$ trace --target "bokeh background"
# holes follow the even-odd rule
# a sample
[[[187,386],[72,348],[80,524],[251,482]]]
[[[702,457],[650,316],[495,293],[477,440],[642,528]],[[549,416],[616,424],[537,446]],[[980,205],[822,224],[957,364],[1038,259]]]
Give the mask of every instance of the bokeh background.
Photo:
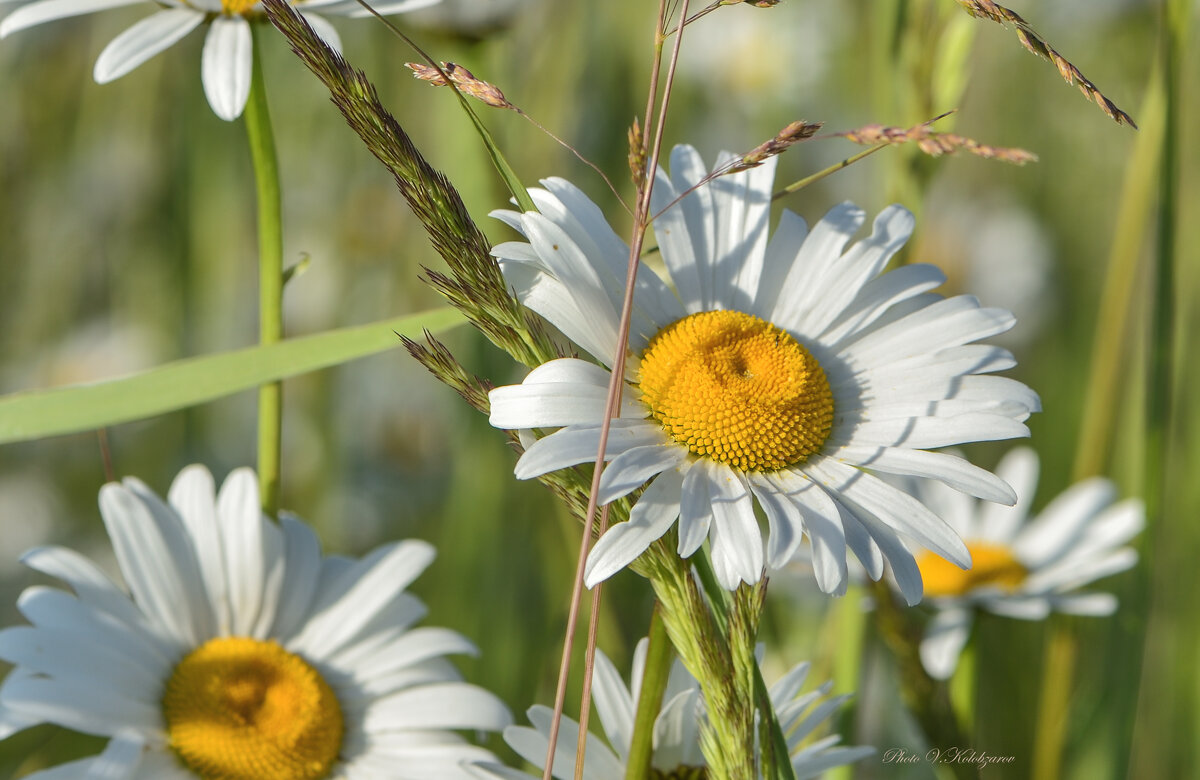
[[[969,18],[952,0],[786,0],[775,8],[725,7],[688,30],[665,141],[694,143],[710,161],[720,149],[748,150],[793,119],[821,120],[831,132],[873,123],[908,126],[955,107],[959,113],[938,125],[988,143],[1034,150],[1041,162],[1022,168],[964,156],[931,160],[908,148],[888,149],[782,202],[812,221],[844,198],[874,211],[897,199],[919,214],[909,257],[940,264],[949,274],[948,294],[965,291],[1018,312],[1019,326],[1003,339],[1021,361],[1013,375],[1040,391],[1046,411],[1030,422],[1043,467],[1038,508],[1083,470],[1102,469],[1130,496],[1141,492],[1150,269],[1155,257],[1156,160],[1134,155],[1158,129],[1142,115],[1151,100],[1162,8],[1150,0],[1027,0],[1010,4],[1143,126],[1140,133],[1113,123],[1000,26]],[[249,345],[257,339],[254,192],[244,128],[214,117],[200,90],[198,32],[111,85],[92,83],[91,65],[107,41],[151,10],[150,3],[29,29],[0,43],[0,391],[5,393],[108,378],[183,357]],[[517,712],[551,700],[579,528],[539,485],[514,482],[505,439],[398,349],[286,382],[282,504],[318,526],[328,550],[358,555],[387,538],[420,537],[436,544],[440,557],[413,588],[432,607],[427,623],[455,627],[477,642],[483,654],[460,663],[467,677],[497,692]],[[1077,655],[1064,728],[1063,778],[1195,777],[1200,770],[1200,635],[1194,602],[1200,541],[1200,410],[1191,400],[1198,377],[1190,335],[1197,327],[1200,178],[1195,147],[1185,145],[1179,167],[1178,389],[1163,510],[1139,541],[1140,566],[1099,585],[1118,594],[1123,607],[1112,619],[1063,618],[1035,624],[987,617],[978,623],[973,674],[977,747],[1015,761],[986,769],[985,777],[1029,777],[1047,639],[1064,636]],[[285,290],[286,333],[296,335],[428,309],[441,303],[416,277],[422,265],[443,268],[385,172],[344,125],[320,86],[274,35],[265,49],[266,75],[282,170],[286,263],[310,262]],[[433,56],[465,65],[604,169],[628,198],[625,129],[644,108],[654,5],[643,1],[447,0],[442,8],[397,19]],[[17,593],[39,580],[16,560],[35,544],[64,543],[112,563],[95,504],[105,474],[97,433],[0,446],[0,621],[13,625]],[[507,203],[503,187],[451,94],[412,80],[402,63],[416,57],[374,20],[337,21],[350,60],[366,72],[428,159],[446,172],[495,242],[512,236],[486,213]],[[109,429],[106,435],[117,475],[136,475],[163,493],[181,466],[202,461],[218,476],[254,461],[254,393],[244,393],[206,406]],[[844,621],[856,611],[817,594],[805,575],[776,577],[763,634],[776,672],[808,657],[825,676],[847,665]],[[847,741],[924,752],[922,739],[903,712],[885,651],[867,628],[854,705],[838,724]],[[1100,299],[1115,242],[1138,269],[1118,291],[1132,313],[1106,349],[1121,366],[1107,442],[1077,454],[1096,326],[1118,315]],[[565,175],[603,204],[619,233],[629,224],[598,177],[514,113],[488,111],[483,117],[524,182]],[[650,618],[648,588],[626,572],[605,593],[600,646],[624,669]],[[95,750],[96,741],[40,727],[0,743],[0,778]],[[518,380],[521,372],[476,333],[462,327],[445,338],[468,369],[499,384]],[[842,139],[802,144],[782,158],[777,181],[787,184],[860,150]],[[876,757],[855,767],[857,778],[932,778],[931,765],[885,765]],[[1190,50],[1184,58],[1183,127],[1196,127],[1200,63]],[[974,446],[971,458],[991,467],[1007,447]],[[1145,218],[1130,229],[1117,218],[1123,209]]]

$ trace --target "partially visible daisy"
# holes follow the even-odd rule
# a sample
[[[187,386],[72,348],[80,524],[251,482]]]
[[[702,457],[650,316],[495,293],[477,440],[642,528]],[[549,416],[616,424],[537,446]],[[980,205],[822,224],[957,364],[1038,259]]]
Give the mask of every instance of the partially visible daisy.
[[[929,292],[945,280],[937,268],[917,263],[883,274],[884,267],[913,231],[913,215],[896,205],[882,211],[869,237],[845,249],[866,218],[854,204],[839,204],[809,232],[804,220],[786,210],[771,240],[767,240],[774,163],[714,180],[666,208],[708,173],[695,149],[681,145],[671,154],[672,175],[660,170],[654,187],[655,235],[673,285],[644,267],[638,279],[623,404],[611,430],[599,500],[605,504],[649,483],[626,522],[614,526],[598,541],[587,562],[586,582],[592,586],[627,565],[678,521],[678,554],[688,558],[708,539],[715,573],[730,590],[788,562],[808,535],[818,584],[827,593],[845,590],[848,546],[877,580],[888,560],[910,604],[921,599],[920,575],[902,537],[967,567],[970,554],[953,530],[917,500],[882,481],[875,472],[934,478],[975,496],[1011,504],[1016,497],[1000,479],[958,457],[926,450],[957,443],[1028,436],[1023,420],[1040,406],[1037,395],[1018,381],[988,375],[1015,365],[1006,349],[971,343],[1005,331],[1015,323],[1009,311],[983,308],[969,295],[945,299]],[[495,213],[529,240],[494,247],[507,281],[524,302],[606,366],[613,366],[627,247],[605,221],[598,207],[566,180],[552,178],[530,193],[541,212]],[[521,384],[491,391],[491,424],[504,429],[562,428],[530,446],[515,467],[520,479],[591,461],[596,453],[610,371],[580,359],[558,359],[535,368]],[[754,503],[763,507],[769,530],[765,551]]]
[[[815,777],[831,768],[851,763],[875,752],[872,747],[838,747],[840,737],[835,734],[805,743],[818,727],[850,697],[843,695],[820,701],[830,693],[832,684],[828,682],[811,692],[800,694],[810,667],[802,662],[770,688],[770,697],[788,745],[791,763],[797,780]],[[624,780],[627,757],[632,743],[636,709],[644,671],[647,643],[644,638],[635,649],[631,685],[627,687],[611,661],[599,650],[596,655],[594,701],[607,740],[589,732],[585,760],[584,777],[588,780]],[[706,765],[700,746],[700,729],[706,715],[699,684],[676,658],[670,673],[661,709],[655,721],[652,742],[652,778],[703,778]],[[510,726],[503,731],[506,743],[523,758],[544,770],[553,710],[537,704],[526,712],[533,727]],[[552,775],[560,780],[571,780],[575,775],[575,754],[580,724],[565,715],[561,719]],[[528,780],[528,775],[492,762],[477,762],[477,777]]]
[[[317,538],[305,524],[286,516],[278,526],[261,516],[254,472],[233,471],[215,497],[212,476],[203,467],[191,466],[174,481],[166,504],[135,478],[102,487],[99,506],[130,594],[116,585],[88,559],[65,548],[36,548],[24,557],[30,567],[68,583],[75,594],[42,586],[27,588],[17,603],[31,625],[0,630],[0,657],[15,665],[0,688],[0,737],[42,722],[110,738],[102,754],[29,775],[31,780],[95,777],[107,780],[184,780],[198,777],[231,780],[420,780],[468,777],[460,762],[491,759],[492,753],[469,743],[451,729],[500,730],[512,719],[497,697],[463,681],[445,655],[476,652],[470,641],[444,628],[411,628],[426,612],[423,604],[404,590],[434,558],[432,546],[417,540],[383,546],[361,559],[322,555]]]
[[[1012,508],[978,503],[936,484],[913,485],[919,497],[950,523],[966,541],[975,563],[970,571],[962,571],[928,552],[916,558],[925,582],[926,603],[935,609],[920,648],[921,661],[933,678],[948,679],[969,636],[975,609],[1027,620],[1042,620],[1052,611],[1078,615],[1106,616],[1118,607],[1113,594],[1077,591],[1094,581],[1132,567],[1138,559],[1135,550],[1125,546],[1144,526],[1144,508],[1140,500],[1132,499],[1114,504],[1115,488],[1106,478],[1092,478],[1076,484],[1053,500],[1034,519],[1027,516],[1037,485],[1038,458],[1030,448],[1017,448],[1006,455],[996,473],[1012,485],[1020,499]]]
[[[264,18],[258,0],[153,0],[160,10],[130,27],[110,42],[101,53],[94,67],[94,81],[103,84],[119,78],[178,41],[202,24],[210,24],[202,51],[201,74],[205,93],[214,112],[222,119],[233,120],[241,114],[250,92],[252,49],[250,23]],[[126,5],[140,4],[146,0],[35,0],[16,9],[0,22],[0,39],[14,32],[46,22]],[[335,28],[321,14],[360,17],[369,14],[356,0],[294,0],[293,4],[326,43],[340,52],[340,38]],[[373,5],[380,14],[393,14],[430,6],[440,0],[385,0]]]

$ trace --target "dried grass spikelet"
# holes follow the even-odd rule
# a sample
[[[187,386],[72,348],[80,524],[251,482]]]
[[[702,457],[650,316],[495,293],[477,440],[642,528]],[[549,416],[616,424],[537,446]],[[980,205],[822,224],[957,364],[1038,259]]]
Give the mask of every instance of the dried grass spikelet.
[[[822,126],[821,122],[811,123],[799,120],[790,123],[773,138],[757,146],[745,154],[728,170],[721,173],[734,173],[759,166],[764,161],[785,151],[793,145],[812,137]]]
[[[913,142],[925,153],[935,157],[962,151],[987,159],[996,159],[1019,165],[1038,160],[1036,155],[1023,149],[992,146],[980,143],[970,138],[952,133],[939,133],[931,130],[928,122],[908,129],[873,124],[835,135],[861,145],[898,144]]]
[[[1018,38],[1026,49],[1036,55],[1052,62],[1066,82],[1077,86],[1086,99],[1094,102],[1111,118],[1119,124],[1126,124],[1136,129],[1137,125],[1130,116],[1107,97],[1079,69],[1060,54],[1018,14],[991,0],[956,0],[972,17],[986,18],[1002,25],[1012,24]]]
[[[629,145],[628,162],[633,182],[636,188],[645,184],[648,164],[644,133],[636,116],[628,132],[628,141]]]
[[[434,86],[445,86],[452,81],[463,93],[473,97],[492,107],[510,109],[515,108],[505,97],[499,88],[474,76],[470,71],[459,65],[449,62],[441,62],[441,70],[421,63],[408,62],[404,64],[413,71],[414,78],[428,82]]]

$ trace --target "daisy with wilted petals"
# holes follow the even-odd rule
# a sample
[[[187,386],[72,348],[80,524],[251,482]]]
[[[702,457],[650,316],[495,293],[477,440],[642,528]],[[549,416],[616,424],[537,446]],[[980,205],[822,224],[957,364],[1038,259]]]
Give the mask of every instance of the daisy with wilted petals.
[[[934,555],[925,552],[916,559],[925,581],[926,602],[936,610],[920,647],[921,660],[932,677],[945,680],[952,675],[971,628],[975,608],[1010,617],[1031,620],[1043,619],[1052,611],[1078,615],[1106,616],[1115,611],[1118,602],[1110,593],[1077,593],[1082,586],[1135,565],[1137,557],[1135,550],[1123,546],[1143,528],[1145,511],[1140,500],[1132,499],[1114,504],[1115,488],[1109,480],[1095,477],[1076,484],[1053,500],[1034,519],[1027,516],[1038,478],[1038,456],[1029,448],[1019,448],[1010,452],[1000,463],[996,472],[1013,486],[1019,498],[1015,507],[1002,507],[978,503],[935,484],[912,485],[918,496],[950,523],[966,541],[975,563],[970,571],[963,572]]]
[[[769,694],[789,749],[791,763],[797,780],[815,777],[831,768],[851,763],[875,752],[872,747],[839,747],[840,736],[832,735],[803,744],[815,730],[849,698],[846,694],[821,701],[831,691],[831,682],[801,695],[810,664],[801,663],[771,687]],[[589,780],[625,780],[648,642],[643,638],[635,650],[631,684],[628,688],[610,660],[599,650],[596,655],[594,701],[607,738],[607,744],[589,732],[583,776]],[[700,748],[700,729],[706,715],[699,684],[677,659],[672,667],[660,711],[654,723],[651,777],[666,780],[704,779],[706,763]],[[544,770],[553,710],[543,706],[533,706],[527,714],[534,728],[511,726],[504,730],[505,741],[523,758]],[[561,716],[552,777],[568,780],[575,777],[575,753],[580,725],[569,717]],[[477,777],[528,780],[528,775],[493,763],[476,763]]]
[[[492,757],[449,729],[502,729],[512,718],[494,695],[461,681],[445,655],[475,652],[468,640],[446,629],[411,627],[426,612],[423,604],[404,590],[432,560],[435,551],[423,541],[405,541],[383,546],[360,560],[321,554],[318,540],[307,526],[287,516],[278,526],[261,516],[255,475],[249,469],[232,472],[216,497],[210,472],[194,465],[181,473],[170,490],[168,506],[137,479],[106,485],[100,492],[101,512],[130,594],[117,586],[88,559],[65,548],[37,548],[26,555],[25,564],[67,583],[75,594],[48,587],[27,588],[17,604],[32,625],[0,630],[0,658],[15,665],[0,688],[0,736],[43,722],[111,738],[101,755],[31,774],[29,779],[182,780],[199,777],[232,780],[408,779],[469,778],[459,763]]]
[[[678,520],[678,553],[690,557],[708,538],[715,572],[725,588],[759,580],[763,568],[785,565],[808,534],[818,585],[828,593],[845,589],[847,545],[876,580],[888,560],[910,604],[921,598],[920,576],[902,537],[967,567],[971,557],[952,529],[912,497],[883,482],[874,472],[927,477],[988,500],[1012,503],[1015,496],[1001,480],[959,458],[926,450],[962,442],[1027,436],[1023,420],[1040,406],[1036,394],[1014,380],[988,375],[1015,365],[1006,349],[971,343],[1005,331],[1015,322],[1008,311],[984,308],[968,295],[946,299],[930,293],[945,277],[930,265],[910,265],[885,274],[883,268],[912,232],[913,217],[896,205],[877,216],[871,235],[845,249],[864,222],[864,212],[848,202],[833,208],[810,232],[801,218],[787,211],[768,241],[774,160],[741,174],[723,176],[675,201],[708,173],[695,149],[681,145],[671,155],[672,174],[659,170],[654,190],[655,234],[673,285],[644,268],[637,281],[623,402],[611,429],[599,499],[604,504],[648,484],[627,521],[611,528],[597,543],[587,562],[587,584],[603,580],[636,558]],[[531,193],[540,212],[496,214],[527,238],[492,250],[521,300],[608,367],[613,365],[627,248],[605,221],[598,207],[568,182],[555,177]],[[562,428],[529,447],[516,466],[517,477],[528,478],[595,459],[609,371],[579,359],[559,359],[535,368],[521,384],[491,391],[491,424],[505,429]],[[763,508],[770,529],[765,547],[754,512],[755,501]]]
[[[154,0],[160,10],[130,27],[111,41],[101,53],[94,67],[94,81],[103,84],[123,76],[206,22],[210,25],[202,51],[201,74],[205,93],[214,112],[222,119],[233,120],[241,114],[250,93],[252,50],[250,22],[264,18],[258,0]],[[0,24],[0,39],[14,32],[46,22],[126,5],[140,4],[145,0],[35,0],[11,12]],[[294,0],[293,4],[325,42],[340,52],[340,38],[336,30],[322,15],[365,16],[369,13],[355,0]],[[380,14],[393,14],[433,5],[440,0],[385,0],[373,5]]]

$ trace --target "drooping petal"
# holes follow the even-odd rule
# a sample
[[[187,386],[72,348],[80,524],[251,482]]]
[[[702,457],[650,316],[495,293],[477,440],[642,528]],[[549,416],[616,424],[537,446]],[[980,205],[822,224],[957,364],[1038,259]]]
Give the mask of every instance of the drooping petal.
[[[39,0],[17,8],[5,17],[0,24],[0,39],[14,32],[47,22],[133,4],[141,0]]]
[[[659,474],[640,497],[630,513],[629,520],[612,526],[597,542],[589,554],[585,571],[585,585],[590,588],[621,570],[645,551],[650,544],[662,536],[680,514],[680,497],[684,481],[680,468],[672,468]]]
[[[101,53],[94,67],[94,80],[98,83],[107,83],[128,73],[144,62],[180,40],[204,21],[204,14],[190,9],[166,9],[142,20],[126,30],[110,42]]]
[[[250,89],[253,50],[250,25],[242,16],[218,16],[212,22],[203,47],[201,67],[202,82],[207,99],[215,114],[226,121],[232,121],[241,115],[249,95]]]

